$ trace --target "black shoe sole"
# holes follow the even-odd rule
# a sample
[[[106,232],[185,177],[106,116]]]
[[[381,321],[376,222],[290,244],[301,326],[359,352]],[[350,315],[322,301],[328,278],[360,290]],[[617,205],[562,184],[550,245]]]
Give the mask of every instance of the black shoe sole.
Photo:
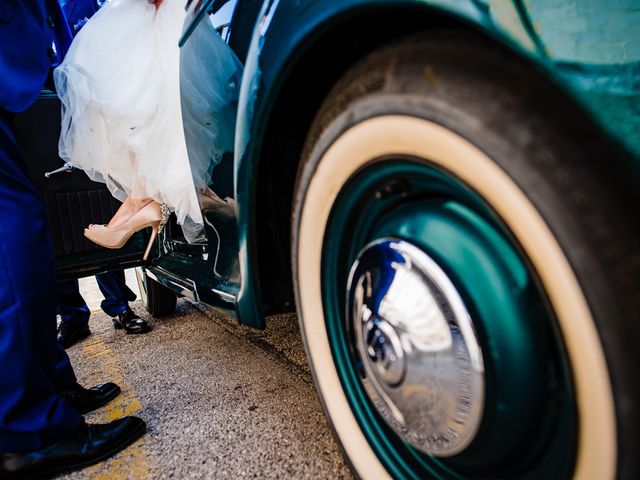
[[[110,395],[103,398],[100,402],[93,405],[89,408],[89,407],[81,409],[75,409],[82,415],[94,411],[104,406],[110,402],[118,396],[121,392],[121,388],[118,387],[118,389],[115,389]]]
[[[59,343],[65,350],[78,343],[85,339],[91,335],[91,332],[88,327],[86,330],[79,330],[75,332],[71,335],[71,339],[68,341],[62,341],[58,340]]]
[[[26,480],[42,480],[47,479],[62,473],[69,473],[73,471],[79,470],[101,462],[109,458],[128,447],[137,440],[143,436],[146,431],[146,424],[142,423],[139,427],[132,431],[129,436],[124,439],[121,443],[110,450],[94,458],[77,463],[61,466],[52,467],[41,472],[35,473],[22,477],[14,477]]]
[[[117,320],[113,318],[114,329],[119,330],[124,329],[127,334],[142,334],[147,333],[151,331],[151,327],[149,326],[146,327],[139,330],[135,330],[129,329],[123,325]]]

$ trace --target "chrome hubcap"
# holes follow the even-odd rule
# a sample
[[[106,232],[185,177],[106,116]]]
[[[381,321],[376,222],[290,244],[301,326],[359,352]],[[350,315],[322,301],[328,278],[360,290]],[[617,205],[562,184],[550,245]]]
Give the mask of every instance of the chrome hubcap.
[[[404,440],[422,452],[441,457],[448,457],[461,452],[473,441],[481,421],[484,402],[484,371],[482,354],[470,316],[454,285],[436,262],[420,249],[403,240],[382,239],[369,244],[359,255],[351,270],[348,287],[347,315],[354,345],[363,366],[363,382],[368,396],[388,425]]]

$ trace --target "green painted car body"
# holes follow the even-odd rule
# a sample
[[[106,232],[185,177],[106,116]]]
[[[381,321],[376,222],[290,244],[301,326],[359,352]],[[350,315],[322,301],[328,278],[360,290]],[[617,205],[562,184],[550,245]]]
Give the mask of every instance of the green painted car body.
[[[369,51],[396,38],[425,30],[448,28],[473,30],[491,38],[530,65],[532,75],[544,75],[552,86],[576,105],[611,140],[612,154],[621,159],[628,174],[637,178],[640,161],[640,3],[635,0],[593,0],[585,1],[535,0],[266,0],[262,3],[252,0],[239,0],[231,23],[230,42],[245,63],[236,129],[236,146],[234,166],[234,187],[237,204],[240,277],[236,308],[241,323],[260,328],[264,326],[264,307],[275,308],[290,304],[289,216],[298,163],[309,127],[319,107],[331,88],[347,69]],[[249,38],[246,29],[254,24]]]

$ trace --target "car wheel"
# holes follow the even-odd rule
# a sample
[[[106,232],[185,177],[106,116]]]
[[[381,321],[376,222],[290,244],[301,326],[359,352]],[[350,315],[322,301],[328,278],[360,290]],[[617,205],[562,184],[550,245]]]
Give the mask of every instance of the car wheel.
[[[143,268],[136,268],[136,275],[141,296],[144,305],[149,314],[156,318],[170,315],[174,313],[176,308],[177,296],[173,291],[149,277]]]
[[[574,108],[534,73],[498,47],[472,35],[445,30],[412,37],[377,50],[351,69],[335,86],[315,120],[303,154],[296,187],[292,233],[293,271],[300,327],[319,396],[336,435],[355,474],[362,478],[636,478],[637,468],[639,392],[633,371],[638,364],[638,283],[637,218],[629,213],[637,201],[606,142]]]

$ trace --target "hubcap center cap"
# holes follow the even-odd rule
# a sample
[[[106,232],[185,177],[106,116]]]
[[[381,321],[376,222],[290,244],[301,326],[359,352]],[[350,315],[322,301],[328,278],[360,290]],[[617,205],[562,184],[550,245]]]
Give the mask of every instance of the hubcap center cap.
[[[434,260],[416,246],[401,240],[383,239],[372,243],[361,252],[352,268],[349,280],[347,310],[352,341],[360,359],[364,388],[377,411],[398,436],[422,452],[441,457],[451,456],[461,452],[472,442],[480,424],[484,403],[484,372],[482,354],[469,313],[452,282]]]
[[[403,380],[406,370],[405,357],[400,342],[400,338],[391,324],[382,319],[376,318],[364,323],[363,326],[363,338],[365,338],[367,355],[369,362],[375,370],[376,374],[384,383],[390,387],[397,386]]]

